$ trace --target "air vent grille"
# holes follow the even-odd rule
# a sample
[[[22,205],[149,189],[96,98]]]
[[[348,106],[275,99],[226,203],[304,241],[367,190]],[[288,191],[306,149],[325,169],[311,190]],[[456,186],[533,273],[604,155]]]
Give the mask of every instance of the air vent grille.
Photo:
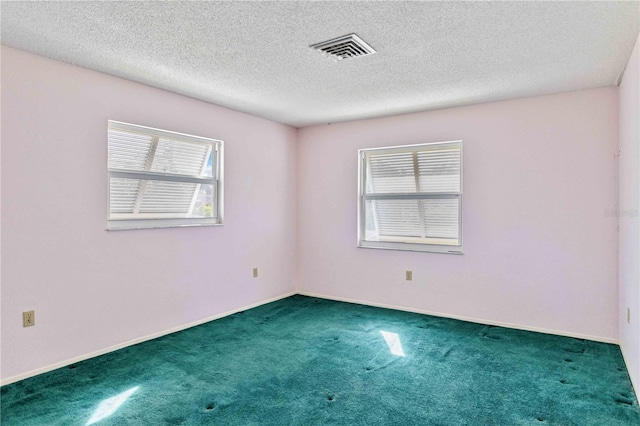
[[[311,45],[310,47],[330,57],[336,61],[351,58],[364,56],[376,53],[374,49],[355,34],[351,34]]]

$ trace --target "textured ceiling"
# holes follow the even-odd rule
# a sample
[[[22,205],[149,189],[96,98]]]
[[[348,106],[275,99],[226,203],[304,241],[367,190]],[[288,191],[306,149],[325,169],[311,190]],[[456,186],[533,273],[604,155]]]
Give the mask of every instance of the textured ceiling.
[[[596,87],[615,85],[628,59],[639,31],[639,2],[233,2],[2,2],[1,7],[1,44],[151,85],[298,127],[310,125]],[[310,49],[308,45],[354,32],[379,52],[373,55],[336,62]]]

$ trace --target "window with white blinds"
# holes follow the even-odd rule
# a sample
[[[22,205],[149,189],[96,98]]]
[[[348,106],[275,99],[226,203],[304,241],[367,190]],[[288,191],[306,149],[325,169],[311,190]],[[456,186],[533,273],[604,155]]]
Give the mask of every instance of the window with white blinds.
[[[360,247],[439,252],[462,254],[462,141],[403,146],[359,150],[360,172],[358,226],[358,243]]]
[[[109,120],[108,128],[108,230],[162,227],[217,225],[222,224],[222,141],[167,131]]]

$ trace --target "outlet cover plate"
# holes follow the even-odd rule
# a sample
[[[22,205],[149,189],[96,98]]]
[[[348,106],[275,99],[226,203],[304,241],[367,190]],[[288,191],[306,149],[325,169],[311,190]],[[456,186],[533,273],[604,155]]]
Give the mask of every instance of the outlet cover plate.
[[[23,312],[23,327],[35,326],[35,313],[32,309],[31,311],[27,311]]]

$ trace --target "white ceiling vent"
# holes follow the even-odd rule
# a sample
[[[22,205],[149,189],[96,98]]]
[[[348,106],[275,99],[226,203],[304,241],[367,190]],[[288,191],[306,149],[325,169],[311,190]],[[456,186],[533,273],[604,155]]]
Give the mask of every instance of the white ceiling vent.
[[[336,61],[351,58],[369,55],[377,52],[373,48],[355,34],[351,34],[311,45],[310,47],[330,57]]]

